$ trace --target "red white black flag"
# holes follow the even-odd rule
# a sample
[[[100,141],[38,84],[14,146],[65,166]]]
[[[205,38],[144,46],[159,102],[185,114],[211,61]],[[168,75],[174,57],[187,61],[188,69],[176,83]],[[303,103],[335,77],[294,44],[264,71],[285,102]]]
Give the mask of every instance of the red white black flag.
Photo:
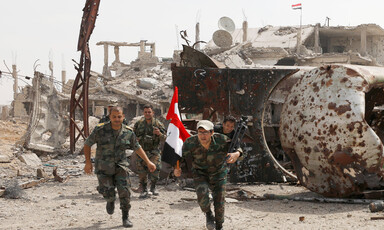
[[[182,157],[182,150],[183,142],[190,136],[181,121],[180,114],[178,108],[178,89],[176,86],[174,93],[168,113],[166,117],[167,120],[171,120],[167,130],[167,137],[164,146],[162,157],[162,161],[166,162],[173,166],[175,165],[178,160]]]
[[[292,5],[292,9],[296,10],[297,9],[302,9],[302,7],[301,3],[296,4]]]

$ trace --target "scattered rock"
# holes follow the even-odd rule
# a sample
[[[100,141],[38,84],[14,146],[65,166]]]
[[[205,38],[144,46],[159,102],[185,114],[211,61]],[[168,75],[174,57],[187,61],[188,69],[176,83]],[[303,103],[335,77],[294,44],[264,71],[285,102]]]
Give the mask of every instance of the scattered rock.
[[[38,179],[43,178],[44,178],[48,177],[46,172],[43,170],[45,169],[39,168],[37,170],[37,177]]]
[[[137,79],[137,86],[138,86],[145,89],[150,89],[154,88],[157,83],[158,85],[158,81],[152,78],[140,78],[142,79]]]
[[[32,153],[27,153],[29,154],[23,154],[18,157],[19,159],[19,160],[32,167],[35,167],[42,166],[42,163],[40,159],[36,154]]]
[[[225,201],[227,203],[238,203],[239,201],[235,199],[231,198],[227,198],[226,196]]]
[[[0,155],[0,163],[8,163],[12,162],[10,161],[10,157],[9,157],[5,155]]]

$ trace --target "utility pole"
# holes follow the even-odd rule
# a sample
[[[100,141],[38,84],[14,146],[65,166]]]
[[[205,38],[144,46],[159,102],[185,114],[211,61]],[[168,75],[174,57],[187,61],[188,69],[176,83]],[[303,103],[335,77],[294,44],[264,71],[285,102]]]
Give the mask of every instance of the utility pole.
[[[14,98],[12,99],[16,100],[18,91],[18,82],[17,73],[16,66],[14,63],[12,66],[12,75],[14,79],[13,92],[14,90]]]

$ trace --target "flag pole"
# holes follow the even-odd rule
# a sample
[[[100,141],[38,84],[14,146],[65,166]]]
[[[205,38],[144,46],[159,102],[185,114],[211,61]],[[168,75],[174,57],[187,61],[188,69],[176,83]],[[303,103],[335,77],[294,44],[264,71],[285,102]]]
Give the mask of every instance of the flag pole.
[[[302,27],[302,6],[300,9],[301,14],[300,12],[300,31]]]
[[[176,163],[176,169],[180,169],[179,163],[179,159]]]

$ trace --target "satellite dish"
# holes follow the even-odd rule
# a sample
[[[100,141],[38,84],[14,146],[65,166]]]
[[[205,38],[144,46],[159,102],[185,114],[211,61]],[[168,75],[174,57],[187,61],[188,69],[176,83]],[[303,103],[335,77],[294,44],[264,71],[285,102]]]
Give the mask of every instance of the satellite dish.
[[[219,47],[226,48],[231,46],[233,41],[232,36],[228,31],[224,30],[218,30],[216,31],[215,31],[212,37],[214,43]]]
[[[231,33],[235,31],[235,25],[232,19],[228,17],[221,17],[218,22],[218,25],[219,29],[227,31]]]

